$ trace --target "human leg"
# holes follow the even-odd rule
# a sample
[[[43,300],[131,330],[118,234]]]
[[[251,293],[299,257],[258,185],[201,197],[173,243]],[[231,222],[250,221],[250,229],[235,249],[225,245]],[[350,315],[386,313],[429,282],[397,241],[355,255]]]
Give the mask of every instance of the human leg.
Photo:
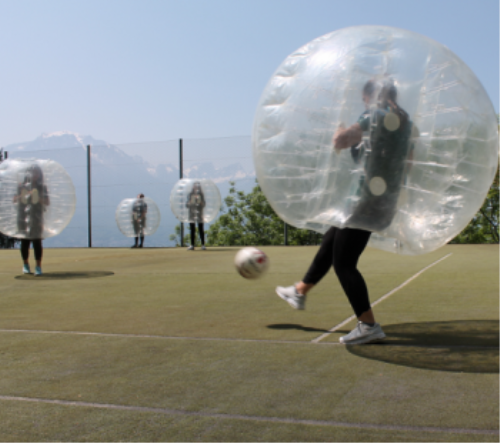
[[[204,224],[202,223],[198,223],[198,228],[201,244],[204,245],[205,243],[204,226]]]
[[[36,239],[32,241],[34,250],[35,259],[37,263],[38,266],[41,266],[41,263],[43,254],[42,239]]]
[[[193,250],[195,245],[195,232],[196,230],[195,223],[189,223],[190,227],[190,232],[191,244],[189,248],[188,246],[188,250]]]
[[[289,287],[285,287],[277,286],[276,292],[280,298],[286,301],[295,309],[301,310],[305,309],[305,301],[307,293],[324,277],[330,268],[332,262],[333,250],[333,243],[335,236],[335,232],[339,229],[332,227],[325,233],[320,247],[303,280]]]
[[[346,228],[338,231],[335,240],[333,250],[333,260],[332,264],[342,286],[357,316],[358,317],[371,309],[369,299],[367,286],[361,274],[357,268],[357,263],[369,240],[371,233],[368,231]]]
[[[333,266],[341,284],[358,319],[358,326],[349,334],[340,338],[340,342],[348,344],[358,344],[365,343],[381,339],[385,337],[380,325],[376,323],[370,304],[368,290],[363,277],[357,268],[358,261],[368,242],[371,234],[369,231],[346,228],[337,233],[334,243],[333,254]]]
[[[24,239],[21,240],[21,245],[20,250],[23,261],[23,273],[26,274],[30,274],[31,272],[29,264],[29,254],[30,240]]]
[[[335,227],[331,227],[324,235],[320,247],[303,279],[295,285],[298,293],[305,295],[324,277],[329,270],[333,259],[333,246],[336,233],[339,229]]]
[[[24,264],[29,264],[29,249],[31,241],[32,240],[26,239],[22,239],[21,242],[21,249],[20,247],[21,254],[23,261]]]
[[[144,238],[145,238],[143,234],[141,237],[140,235],[140,243],[139,247],[141,247],[142,248],[144,244]]]
[[[132,219],[132,222],[135,236],[134,241],[135,239],[134,246],[133,244],[132,248],[138,248],[139,234],[140,227],[138,221],[134,219]]]
[[[37,265],[35,269],[35,275],[42,275],[41,265],[43,252],[42,241],[41,239],[36,239],[32,241],[33,243],[34,252],[35,258]]]
[[[204,224],[202,223],[198,223],[198,228],[200,239],[202,246],[202,250],[205,250],[205,241]]]

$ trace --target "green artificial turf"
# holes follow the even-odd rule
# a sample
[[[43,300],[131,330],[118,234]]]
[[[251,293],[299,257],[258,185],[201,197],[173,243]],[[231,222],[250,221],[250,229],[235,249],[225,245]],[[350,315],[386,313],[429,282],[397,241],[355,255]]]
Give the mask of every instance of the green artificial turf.
[[[453,254],[426,271],[374,308],[388,336],[385,345],[339,346],[337,338],[355,325],[354,320],[315,344],[310,342],[352,315],[352,311],[332,271],[310,294],[305,311],[294,311],[274,294],[275,285],[288,285],[301,279],[317,249],[313,247],[262,247],[271,260],[269,272],[257,281],[244,280],[234,271],[233,259],[237,248],[219,248],[190,252],[180,249],[46,249],[44,259],[45,278],[21,278],[19,251],[0,251],[0,429],[0,441],[477,441],[498,441],[498,434],[467,434],[465,430],[498,431],[498,246],[448,246],[425,256],[405,257],[368,249],[359,262],[373,302],[446,254]],[[95,408],[87,403],[175,410],[176,414],[154,411]],[[73,401],[75,405],[28,402],[16,398]]]

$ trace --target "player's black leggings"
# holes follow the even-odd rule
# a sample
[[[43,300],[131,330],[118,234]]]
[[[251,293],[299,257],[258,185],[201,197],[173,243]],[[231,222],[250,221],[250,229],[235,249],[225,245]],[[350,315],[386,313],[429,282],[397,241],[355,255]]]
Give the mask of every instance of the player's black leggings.
[[[190,223],[190,225],[191,245],[194,246],[195,244],[195,234],[196,230],[195,223]],[[205,241],[204,236],[204,227],[203,223],[198,223],[198,229],[201,242],[203,246]]]
[[[347,296],[354,310],[357,317],[371,308],[366,284],[361,274],[357,268],[357,263],[369,240],[371,232],[357,229],[346,228],[342,229],[332,227],[324,234],[321,246],[303,280],[307,284],[317,284],[326,274],[332,265]]]
[[[22,239],[21,242],[21,249],[20,247],[22,257],[24,261],[28,260],[29,256],[29,250],[31,241],[33,244],[35,259],[37,260],[41,260],[42,258],[43,251],[42,244],[42,239],[36,239],[32,240],[26,239]]]

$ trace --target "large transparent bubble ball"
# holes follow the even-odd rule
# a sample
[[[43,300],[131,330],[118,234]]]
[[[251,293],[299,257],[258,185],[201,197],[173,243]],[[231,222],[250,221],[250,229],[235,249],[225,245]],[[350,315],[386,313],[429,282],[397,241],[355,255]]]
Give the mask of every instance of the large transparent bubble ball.
[[[170,199],[170,204],[172,211],[177,219],[185,223],[208,223],[215,219],[219,213],[221,208],[221,198],[219,189],[213,181],[205,179],[181,179],[175,185],[171,192]]]
[[[51,160],[27,159],[8,159],[0,164],[0,232],[8,236],[21,239],[43,239],[55,236],[62,232],[69,223],[74,215],[76,204],[75,188],[69,175],[59,163]]]
[[[115,215],[115,220],[120,231],[127,237],[133,237],[148,236],[154,234],[160,225],[161,218],[159,209],[155,202],[148,196],[143,198],[128,198],[121,201],[116,210]]]
[[[271,78],[262,95],[255,116],[253,132],[253,152],[258,182],[276,213],[289,224],[323,233],[332,226],[357,228],[372,231],[371,246],[403,254],[421,254],[437,249],[461,232],[481,206],[491,184],[498,165],[498,132],[495,111],[483,87],[470,69],[446,47],[426,37],[405,30],[376,26],[359,26],[336,31],[314,40],[287,57]],[[334,149],[333,136],[343,128],[349,128],[358,121],[361,140],[346,149]],[[362,100],[363,89],[371,79],[374,92],[366,103]],[[388,96],[395,100],[392,106],[387,100]]]

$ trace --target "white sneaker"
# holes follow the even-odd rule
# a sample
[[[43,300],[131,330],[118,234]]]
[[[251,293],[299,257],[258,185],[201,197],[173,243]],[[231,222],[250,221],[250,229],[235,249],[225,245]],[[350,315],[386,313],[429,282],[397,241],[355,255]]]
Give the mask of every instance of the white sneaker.
[[[194,246],[192,245],[187,248],[188,251],[193,250],[194,250]]]
[[[383,340],[386,336],[381,327],[380,324],[376,323],[372,326],[369,325],[360,321],[358,321],[357,327],[350,332],[350,333],[344,336],[340,337],[339,342],[345,344],[360,344],[373,342]]]
[[[284,300],[291,306],[295,309],[300,310],[304,310],[305,306],[306,296],[299,294],[294,284],[288,287],[279,287],[281,286],[276,287],[276,292],[278,296]]]
[[[201,249],[203,250],[207,250],[206,249],[205,245],[202,245]]]
[[[31,274],[30,268],[29,264],[23,264],[23,273],[26,274]]]

